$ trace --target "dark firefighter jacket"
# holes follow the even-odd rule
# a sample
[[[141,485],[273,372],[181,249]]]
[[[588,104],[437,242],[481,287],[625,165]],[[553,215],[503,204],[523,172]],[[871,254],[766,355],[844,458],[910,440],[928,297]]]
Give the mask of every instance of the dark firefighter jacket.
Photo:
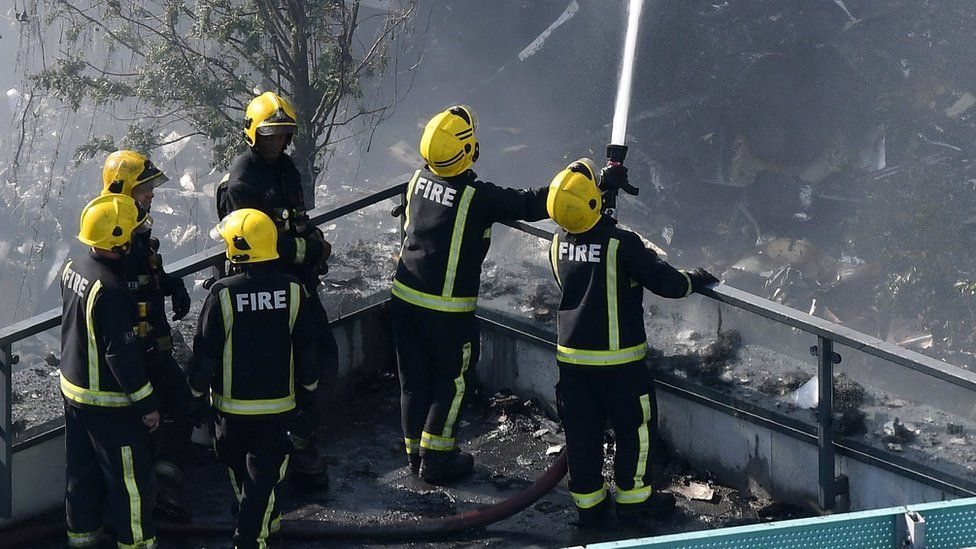
[[[182,280],[178,277],[165,273],[162,266],[162,259],[158,252],[159,240],[151,236],[151,231],[133,233],[130,250],[122,259],[123,277],[137,304],[138,321],[136,331],[139,336],[143,338],[148,350],[168,350],[172,348],[172,343],[170,338],[171,330],[165,311],[165,297],[171,296],[178,287],[183,285]]]
[[[547,187],[530,190],[520,190],[500,187],[492,183],[478,180],[471,169],[452,178],[442,178],[426,170],[418,170],[408,184],[405,220],[405,237],[393,283],[392,294],[403,301],[432,310],[454,313],[473,312],[476,308],[482,264],[490,245],[491,227],[494,222],[505,220],[539,220],[547,217],[546,207]]]
[[[152,385],[148,381],[144,367],[145,348],[135,335],[136,305],[121,276],[121,264],[117,261],[97,256],[92,251],[80,258],[68,261],[62,272],[61,281],[63,306],[61,332],[62,350],[60,383],[62,392],[69,404],[81,407],[119,408],[134,407],[142,416],[156,410],[157,404]]]
[[[659,258],[656,253],[645,246],[639,236],[604,219],[588,232],[573,235],[561,230],[554,236],[550,251],[550,262],[562,295],[557,317],[558,337],[557,358],[561,363],[584,366],[609,366],[630,363],[646,356],[646,338],[643,315],[643,292],[645,288],[662,297],[675,298],[685,297],[691,293],[691,282],[688,276]]]
[[[278,263],[287,267],[285,271],[307,282],[321,259],[323,247],[311,234],[318,229],[307,223],[305,199],[299,171],[290,157],[283,153],[276,163],[267,163],[251,149],[239,155],[232,163],[229,171],[216,190],[218,215],[221,219],[231,212],[243,208],[252,208],[262,211],[274,220],[278,229],[277,249],[280,256]]]
[[[319,380],[314,330],[309,308],[304,306],[304,290],[298,280],[279,271],[274,265],[257,265],[247,266],[242,273],[221,279],[212,286],[198,320],[188,381],[195,396],[200,396],[210,387],[212,406],[225,413],[241,416],[265,416],[284,413],[295,408],[295,380],[308,390],[314,390]]]

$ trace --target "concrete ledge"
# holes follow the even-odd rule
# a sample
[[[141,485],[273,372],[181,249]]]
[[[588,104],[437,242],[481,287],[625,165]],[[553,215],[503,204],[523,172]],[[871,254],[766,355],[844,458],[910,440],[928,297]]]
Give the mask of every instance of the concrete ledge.
[[[788,418],[783,418],[782,429],[773,430],[732,413],[689,400],[682,391],[658,384],[659,430],[667,443],[697,469],[711,471],[721,483],[747,493],[766,495],[780,501],[815,509],[818,496],[817,445],[807,440],[811,437],[800,432],[791,432]],[[519,319],[510,319],[498,311],[482,311],[482,359],[478,369],[478,378],[490,390],[508,389],[522,396],[534,396],[554,412],[554,388],[558,375],[554,358],[555,334]],[[837,456],[837,472],[850,478],[850,510],[860,510],[950,499],[958,496],[938,488],[848,456]]]

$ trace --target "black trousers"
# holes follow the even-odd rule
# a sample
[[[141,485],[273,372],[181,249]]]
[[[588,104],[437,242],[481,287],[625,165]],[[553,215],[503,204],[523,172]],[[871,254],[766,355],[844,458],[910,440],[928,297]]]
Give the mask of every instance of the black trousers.
[[[559,364],[559,381],[556,389],[558,409],[566,435],[570,479],[569,488],[577,507],[585,509],[600,503],[608,494],[602,472],[604,459],[603,445],[605,424],[609,420],[614,433],[615,449],[613,469],[617,504],[640,504],[651,495],[651,444],[655,437],[656,403],[653,379],[642,361],[624,365],[611,367],[601,366],[590,367]]]
[[[78,407],[65,403],[66,490],[65,505],[69,546],[80,547],[91,545],[98,537],[102,528],[103,506],[107,502],[119,546],[150,547],[155,543],[155,528],[152,514],[154,506],[155,491],[148,428],[142,423],[140,414],[130,409],[109,409],[103,410]]]
[[[320,421],[320,415],[317,403],[320,398],[330,399],[333,394],[338,375],[338,350],[337,343],[331,330],[327,313],[317,292],[313,288],[303,303],[302,307],[309,307],[315,326],[315,332],[318,336],[317,354],[320,370],[320,384],[314,391],[307,391],[300,387],[296,387],[296,397],[298,401],[298,412],[294,417],[289,428],[293,435],[305,441],[311,440]]]
[[[238,504],[234,542],[236,548],[264,547],[269,534],[276,530],[275,526],[281,519],[275,496],[276,487],[283,479],[287,470],[289,449],[287,435],[288,417],[278,416],[240,418],[217,412],[215,420],[215,448],[218,461],[227,467]]]
[[[148,354],[147,360],[147,372],[160,404],[161,424],[152,437],[157,473],[180,481],[190,448],[190,440],[195,419],[190,417],[195,405],[195,400],[191,393],[182,369],[169,350],[162,350]]]
[[[441,313],[420,308],[403,302],[394,297],[391,303],[391,316],[401,389],[401,419],[407,455],[432,451],[450,451],[454,449],[463,401],[467,385],[468,371],[476,365],[480,355],[480,335],[478,323],[473,313]]]

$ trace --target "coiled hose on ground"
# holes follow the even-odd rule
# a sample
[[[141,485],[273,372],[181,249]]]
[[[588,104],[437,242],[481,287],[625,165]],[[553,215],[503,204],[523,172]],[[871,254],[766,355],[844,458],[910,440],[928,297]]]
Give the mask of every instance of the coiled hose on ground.
[[[567,459],[564,451],[556,460],[532,485],[502,502],[452,516],[384,524],[339,524],[314,520],[283,520],[280,536],[287,539],[363,539],[396,541],[425,540],[486,526],[507,518],[525,509],[540,499],[557,485],[567,473]],[[4,531],[0,537],[0,549],[30,547],[44,540],[62,535],[66,527],[59,521],[53,524],[29,524]],[[227,523],[184,523],[158,522],[157,533],[162,537],[231,537],[234,525]]]

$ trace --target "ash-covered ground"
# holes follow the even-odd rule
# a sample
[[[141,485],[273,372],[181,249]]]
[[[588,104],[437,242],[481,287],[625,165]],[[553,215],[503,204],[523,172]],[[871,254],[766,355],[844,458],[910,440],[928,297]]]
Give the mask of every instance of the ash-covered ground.
[[[558,422],[546,417],[536,403],[508,393],[486,394],[474,389],[462,423],[463,446],[476,457],[475,474],[451,488],[430,486],[410,474],[405,466],[398,417],[398,386],[394,372],[379,371],[354,383],[348,397],[328,407],[321,444],[330,464],[331,487],[325,494],[288,479],[279,490],[285,519],[303,519],[369,526],[451,515],[501,501],[526,488],[553,463],[565,440]],[[659,444],[655,458],[655,483],[661,489],[677,494],[678,508],[672,516],[643,522],[616,523],[604,532],[581,530],[571,524],[576,514],[564,480],[559,487],[523,512],[486,528],[454,536],[413,543],[381,543],[363,539],[296,541],[284,539],[277,546],[298,547],[347,546],[413,546],[464,547],[474,545],[537,547],[553,547],[730,526],[802,516],[802,511],[767,500],[746,496],[691,471],[683,461],[669,459]],[[194,502],[195,522],[230,522],[230,503],[233,497],[225,469],[219,466],[208,446],[195,446],[193,462],[185,474],[189,501]],[[215,538],[163,539],[162,547],[227,547],[230,540]],[[45,547],[58,547],[53,539]],[[45,519],[60,520],[54,513]]]

